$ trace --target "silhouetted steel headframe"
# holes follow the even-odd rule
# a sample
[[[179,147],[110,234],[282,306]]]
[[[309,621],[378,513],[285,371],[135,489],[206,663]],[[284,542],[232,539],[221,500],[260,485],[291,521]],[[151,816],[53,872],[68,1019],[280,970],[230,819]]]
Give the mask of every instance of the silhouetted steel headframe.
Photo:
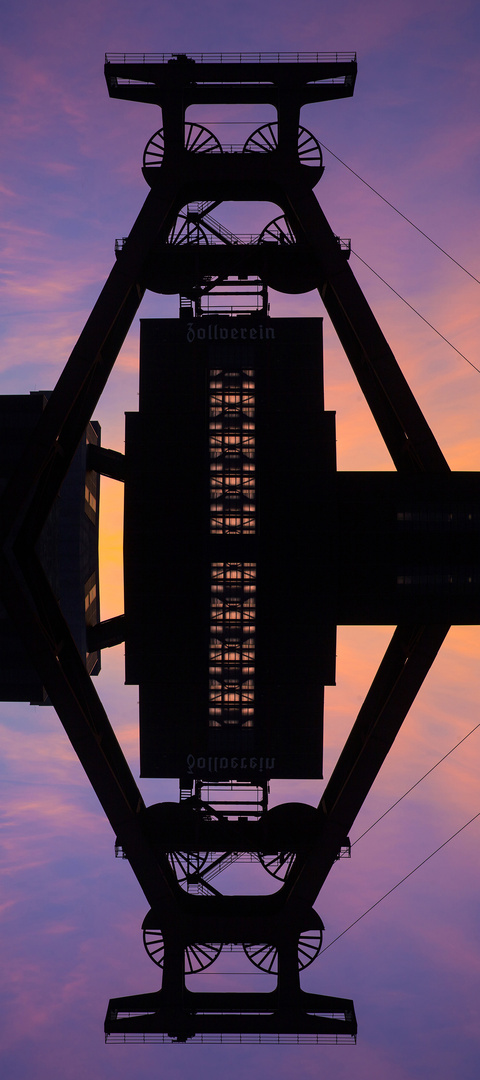
[[[323,170],[320,146],[300,124],[301,105],[352,95],[356,72],[355,55],[236,58],[126,54],[108,57],[105,69],[110,96],[159,104],[164,122],[148,143],[142,168],[151,190],[127,240],[119,246],[113,269],[40,419],[28,447],[2,495],[0,568],[3,600],[111,824],[120,849],[130,863],[150,907],[143,927],[145,948],[161,971],[161,991],[111,1000],[105,1025],[107,1036],[124,1039],[241,1039],[337,1041],[355,1036],[356,1024],[352,1001],[304,993],[299,974],[320,952],[324,925],[312,907],[335,860],[348,850],[349,830],[453,621],[477,621],[480,580],[478,475],[453,475],[350,269],[347,250],[331,230],[312,191]],[[399,623],[318,808],[289,806],[276,812],[267,810],[265,790],[234,816],[206,786],[205,763],[182,792],[180,806],[146,807],[36,553],[34,546],[106,383],[146,288],[181,292],[192,306],[186,314],[196,341],[207,340],[209,322],[200,311],[212,274],[220,287],[233,275],[255,276],[288,292],[317,287],[398,472],[389,476],[334,474],[333,420],[326,420],[323,468],[331,498],[324,526],[339,589],[329,588],[327,626],[339,621],[368,622],[393,616]],[[240,942],[251,964],[278,977],[276,990],[269,994],[194,994],[185,984],[186,975],[211,965],[221,950]],[[277,108],[277,121],[255,129],[240,148],[225,148],[210,131],[185,119],[187,107],[201,103],[265,102]],[[252,242],[238,244],[210,214],[222,200],[273,200],[281,212]],[[218,869],[228,865],[241,848],[280,883],[276,894],[226,897],[211,882]],[[133,458],[143,447],[133,419],[132,459],[92,449],[91,466],[131,485]],[[132,638],[137,628],[127,614],[91,630],[92,648]],[[252,560],[232,546],[245,617],[253,583],[244,567]],[[209,589],[233,604],[237,586],[226,575],[210,580]],[[236,360],[241,356],[245,324],[234,321]],[[220,393],[233,395],[229,362],[214,369],[227,374]],[[259,315],[250,319],[249,330],[259,331]],[[218,656],[228,638],[218,632]],[[327,594],[314,598],[322,608]],[[147,466],[154,469],[153,446]]]
[[[161,54],[107,56],[105,70],[110,96],[155,103],[162,107],[163,125],[147,144],[144,156],[144,174],[152,189],[152,217],[150,239],[153,262],[151,270],[154,289],[160,251],[155,250],[155,235],[163,246],[182,208],[195,201],[211,206],[226,200],[267,200],[276,203],[286,216],[297,243],[305,252],[308,266],[376,421],[397,468],[404,471],[443,470],[449,468],[356,281],[341,248],[311,191],[324,171],[320,148],[315,138],[299,125],[301,104],[352,95],[356,76],[355,55],[312,56],[293,62],[231,62],[225,60],[197,62],[193,57]],[[187,106],[204,102],[248,103],[256,101],[274,104],[279,122],[265,125],[250,134],[242,147],[225,150],[213,134],[199,125],[185,123]],[[144,261],[144,286],[149,287],[149,259]]]

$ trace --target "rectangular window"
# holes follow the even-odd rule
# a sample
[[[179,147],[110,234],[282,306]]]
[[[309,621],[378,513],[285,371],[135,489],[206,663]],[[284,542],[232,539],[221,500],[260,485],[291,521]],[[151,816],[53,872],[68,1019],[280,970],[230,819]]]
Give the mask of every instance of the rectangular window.
[[[233,726],[252,727],[254,715],[255,629],[256,586],[256,564],[252,562],[214,562],[211,569],[209,680],[209,724],[213,727]]]
[[[255,530],[256,507],[255,498],[255,392],[254,371],[249,368],[240,368],[234,371],[215,369],[210,372],[209,387],[209,443],[210,465],[210,529],[213,534],[253,534]]]

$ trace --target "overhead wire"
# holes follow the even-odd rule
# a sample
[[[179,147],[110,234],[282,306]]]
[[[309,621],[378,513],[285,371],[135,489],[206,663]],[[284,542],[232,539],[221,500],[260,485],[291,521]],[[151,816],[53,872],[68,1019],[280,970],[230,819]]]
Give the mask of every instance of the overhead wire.
[[[351,253],[361,262],[408,307],[430,328],[446,343],[475,370],[480,374],[480,369],[471,361],[448,339],[432,324],[408,301],[376,271],[355,251],[351,248]]]
[[[385,203],[442,253],[473,280],[480,285],[480,280],[457,260],[443,248],[392,203],[354,170],[336,154],[324,144],[320,142],[320,146],[324,149]]]
[[[429,242],[475,282],[480,284],[480,280],[407,216],[328,147],[320,141],[319,145],[325,150],[379,198]],[[476,371],[480,374],[480,369],[471,361],[448,339],[408,301],[376,271],[355,251],[351,249],[356,258],[361,262],[407,306],[450,347]]]
[[[435,855],[440,851],[478,818],[480,817],[480,811],[469,820],[424,859],[412,870],[401,879],[390,889],[357,918],[347,927],[321,950],[320,955],[323,955],[325,951],[341,938],[364,918],[368,914],[373,910],[386,898],[390,895],[431,859]]]
[[[322,953],[342,937],[410,877],[470,824],[479,817],[480,813],[478,813],[438,847],[411,871],[406,875],[330,942],[322,949]],[[425,773],[355,840],[351,845],[352,848],[382,820],[405,798],[461,745],[476,731],[480,728],[479,722]]]
[[[480,280],[407,216],[368,182],[325,144],[319,141],[319,145],[341,164],[379,198],[453,263],[477,283],[480,284]],[[355,250],[351,249],[352,254],[412,311],[470,366],[480,374],[480,369],[467,357],[444,335],[384,278],[359,255]],[[252,121],[209,121],[210,124],[248,124]]]
[[[461,745],[476,731],[480,728],[480,722],[464,736],[425,773],[420,778],[365,830],[357,838],[351,845],[352,848],[382,820],[405,798],[417,787],[442,763]]]
[[[385,893],[321,950],[322,955],[390,895],[440,851],[444,848],[480,816],[478,812]],[[319,143],[324,149],[435,247],[475,282],[480,284],[480,280],[434,240],[347,164],[329,148],[324,143]],[[463,743],[480,727],[480,722],[461,739],[361,834],[351,845],[353,847],[366,835]],[[355,251],[351,249],[353,254],[364,265],[463,359],[480,374],[480,369],[462,353],[392,286]]]
[[[391,202],[370,184],[328,147],[324,143],[319,144],[353,175],[455,265],[479,285],[480,280]],[[459,835],[480,816],[478,812],[403,877],[321,950],[321,955],[340,939],[430,860]],[[387,287],[451,348],[475,370],[480,374],[480,369],[467,357],[409,302],[359,255],[355,250],[351,249],[354,256]],[[352,843],[352,847],[362,839],[464,742],[480,727],[480,722],[460,740],[381,815]],[[216,121],[217,124],[248,123],[236,121]]]

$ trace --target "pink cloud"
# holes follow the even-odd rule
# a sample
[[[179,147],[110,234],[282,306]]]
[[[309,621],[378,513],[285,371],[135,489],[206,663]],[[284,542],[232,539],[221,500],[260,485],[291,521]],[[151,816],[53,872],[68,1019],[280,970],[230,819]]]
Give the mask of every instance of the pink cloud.
[[[55,123],[59,116],[66,117],[70,123],[81,128],[86,124],[88,112],[85,101],[76,92],[75,88],[69,89],[69,84],[55,75],[50,64],[45,62],[45,57],[34,59],[4,45],[0,49],[0,58],[3,70],[10,93],[9,108],[3,111],[3,132],[18,141],[37,137]]]
[[[77,166],[70,163],[58,161],[42,162],[42,170],[46,173],[53,176],[64,176],[71,177],[77,170]]]

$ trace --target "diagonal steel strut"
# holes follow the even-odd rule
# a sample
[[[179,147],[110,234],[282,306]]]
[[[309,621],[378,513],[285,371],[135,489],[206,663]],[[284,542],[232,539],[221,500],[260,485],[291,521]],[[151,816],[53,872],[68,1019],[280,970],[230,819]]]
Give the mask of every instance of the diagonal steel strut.
[[[167,234],[177,211],[178,193],[171,184],[149,192],[120,256],[113,267],[96,303],[60,376],[26,450],[1,499],[1,536],[8,545],[14,543],[19,530],[23,529],[26,547],[30,548],[39,534],[70,465],[77,447],[102,393],[143,296],[145,287],[143,281],[147,260],[158,237]]]
[[[448,632],[448,625],[430,625],[426,626],[401,624],[396,629],[318,806],[318,831],[316,843],[308,855],[296,857],[287,877],[283,890],[288,905],[294,907],[299,903],[313,904],[360,810],[416,696],[422,685]]]
[[[313,192],[288,183],[284,209],[297,240],[313,249],[317,272],[317,288],[393,461],[399,472],[412,474],[425,471],[448,472],[449,466],[372,312],[368,303]]]

